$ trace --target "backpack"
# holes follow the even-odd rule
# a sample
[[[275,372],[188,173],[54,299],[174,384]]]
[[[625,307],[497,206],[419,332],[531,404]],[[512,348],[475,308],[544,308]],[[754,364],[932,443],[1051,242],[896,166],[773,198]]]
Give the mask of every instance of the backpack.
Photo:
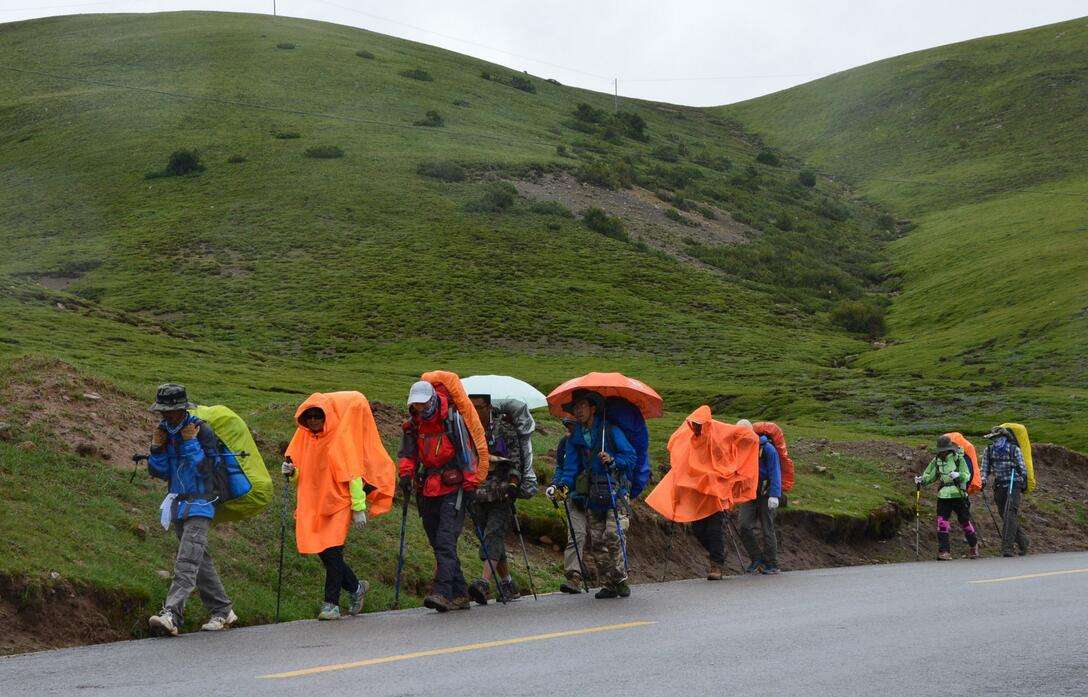
[[[968,495],[976,493],[982,490],[981,480],[980,465],[976,450],[972,443],[968,440],[960,432],[951,432],[944,435],[950,438],[952,442],[962,449],[970,474],[966,490]]]
[[[1015,437],[1023,458],[1027,474],[1027,484],[1026,493],[1030,493],[1034,491],[1036,487],[1036,481],[1033,464],[1031,445],[1027,429],[1022,424],[1014,423],[1002,423],[1001,427],[1009,430]]]
[[[237,414],[226,406],[199,406],[189,410],[192,415],[204,422],[211,428],[220,442],[220,462],[216,472],[217,486],[222,503],[216,506],[214,522],[219,523],[243,520],[257,515],[271,502],[273,491],[271,478],[247,425]]]
[[[445,426],[447,434],[455,446],[458,465],[465,474],[473,474],[477,484],[482,484],[486,479],[490,463],[485,430],[474,407],[457,375],[448,371],[431,371],[422,375],[420,379],[431,383],[438,393],[446,397],[449,411]]]
[[[788,453],[784,432],[775,422],[755,422],[752,429],[758,434],[769,438],[778,454],[781,468],[781,483],[783,492],[787,493],[792,490],[795,478],[795,468],[792,460]]]
[[[611,426],[618,427],[624,434],[636,453],[636,460],[631,472],[630,493],[632,499],[637,498],[649,482],[651,471],[649,455],[649,436],[646,422],[640,410],[632,403],[621,397],[610,397],[606,399],[604,413],[606,422]],[[611,438],[610,430],[606,428],[606,437]]]

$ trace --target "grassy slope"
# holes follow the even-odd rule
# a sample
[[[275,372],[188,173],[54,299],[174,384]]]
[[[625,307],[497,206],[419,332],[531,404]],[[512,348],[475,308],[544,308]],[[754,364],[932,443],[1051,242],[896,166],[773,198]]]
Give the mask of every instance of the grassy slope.
[[[863,357],[859,363],[887,372],[912,373],[991,385],[990,391],[1021,402],[1020,419],[1039,418],[1038,403],[1059,398],[1066,416],[1057,415],[1045,426],[1052,435],[1083,448],[1088,442],[1083,426],[1088,369],[1084,347],[1088,332],[1085,293],[1088,288],[1088,241],[1084,217],[1088,206],[1088,116],[1082,108],[1088,95],[1088,18],[929,50],[868,65],[772,95],[721,109],[778,145],[791,149],[826,170],[847,175],[868,196],[911,218],[918,227],[890,247],[902,290],[890,309],[892,346]]]

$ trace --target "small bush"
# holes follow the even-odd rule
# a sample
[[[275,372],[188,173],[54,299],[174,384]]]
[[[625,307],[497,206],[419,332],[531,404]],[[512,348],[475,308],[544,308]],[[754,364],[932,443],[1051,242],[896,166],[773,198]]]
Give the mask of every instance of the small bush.
[[[890,232],[894,232],[896,229],[896,219],[891,215],[886,213],[879,216],[876,222],[878,228]]]
[[[301,135],[299,132],[291,131],[275,131],[272,135],[278,139],[297,139],[301,137]]]
[[[490,81],[492,78],[492,74],[488,71],[481,71],[480,76],[482,79]]]
[[[651,156],[655,158],[666,162],[673,163],[678,162],[680,158],[679,150],[676,146],[664,144],[657,147],[651,152]]]
[[[634,182],[634,172],[630,165],[621,159],[611,163],[601,159],[590,163],[584,164],[574,172],[575,178],[580,182],[611,190],[629,187]]]
[[[764,149],[759,152],[755,158],[757,162],[770,166],[779,166],[780,162],[779,156],[773,151],[769,149]]]
[[[717,220],[718,216],[715,211],[711,208],[707,206],[703,205],[697,206],[697,210],[705,219],[710,220]]]
[[[530,79],[517,75],[513,75],[510,80],[510,86],[522,91],[535,94],[536,90],[535,86]]]
[[[550,215],[568,218],[574,217],[572,213],[567,207],[560,203],[555,201],[535,201],[529,207],[529,211],[536,214],[543,215]]]
[[[557,144],[556,147],[556,154],[561,157],[568,157],[570,156],[565,145],[563,144]]]
[[[775,222],[776,227],[784,231],[792,231],[794,228],[793,220],[787,215],[781,215],[776,217]]]
[[[607,237],[625,242],[629,241],[629,237],[621,220],[617,217],[609,215],[600,208],[593,207],[583,212],[583,222],[590,229]]]
[[[815,173],[805,169],[798,174],[798,179],[800,183],[806,187],[813,188],[817,182]]]
[[[356,51],[355,55],[361,58],[368,59],[375,59],[375,55],[369,51],[361,49]]]
[[[615,125],[609,124],[603,129],[602,138],[608,142],[617,143],[622,141],[622,137],[623,135],[621,129]]]
[[[402,71],[399,73],[401,76],[416,80],[430,82],[434,79],[430,73],[423,69],[418,67],[413,69]]]
[[[304,152],[305,157],[317,159],[333,159],[343,157],[345,153],[340,147],[333,145],[318,145],[307,148]]]
[[[607,114],[603,110],[597,109],[586,103],[579,103],[576,108],[574,114],[575,119],[582,122],[596,124],[603,123],[607,118]]]
[[[482,198],[470,203],[466,207],[470,212],[487,213],[498,213],[508,210],[514,206],[518,196],[516,188],[508,182],[491,182],[486,186]]]
[[[824,198],[817,207],[817,212],[820,216],[839,222],[847,220],[850,216],[850,211],[846,206],[838,202]]]
[[[884,335],[886,328],[884,307],[862,301],[850,300],[843,300],[832,310],[831,317],[832,322],[852,332],[865,334],[868,338],[873,339]]]
[[[470,102],[466,100],[462,99],[458,99],[453,102],[453,105],[462,108],[466,108],[470,106]]]
[[[424,118],[414,122],[414,126],[431,127],[444,127],[444,118],[435,110],[428,110],[426,113]]]
[[[162,173],[166,176],[182,176],[199,172],[204,171],[205,167],[200,161],[199,154],[196,150],[181,149],[173,152],[170,156],[167,164]]]
[[[428,160],[420,163],[417,168],[417,174],[447,182],[460,182],[466,179],[467,173],[464,167],[455,161],[447,160]]]
[[[237,164],[246,162],[247,158],[241,155],[231,155],[227,160],[228,163]]]
[[[687,218],[681,212],[675,208],[669,208],[664,213],[665,216],[670,219],[683,225],[690,227],[697,227],[698,223]]]
[[[693,162],[709,169],[721,172],[726,172],[732,169],[733,165],[732,161],[727,157],[719,155],[713,156],[705,153],[693,159]]]
[[[557,86],[561,86],[561,84],[558,80],[551,78],[549,78],[544,81],[546,82]]]
[[[296,48],[296,46],[294,43],[286,42],[280,42],[282,43],[277,43],[276,48],[284,50],[292,50]]]
[[[647,125],[644,119],[636,113],[620,111],[616,114],[614,118],[622,127],[624,133],[628,137],[638,141],[644,142],[649,139],[645,131]]]

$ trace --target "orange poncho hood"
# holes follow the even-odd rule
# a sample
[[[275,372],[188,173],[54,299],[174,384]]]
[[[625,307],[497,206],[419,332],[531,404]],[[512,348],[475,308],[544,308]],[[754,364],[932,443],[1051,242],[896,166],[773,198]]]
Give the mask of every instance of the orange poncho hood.
[[[314,393],[296,409],[295,420],[299,424],[286,452],[297,467],[296,535],[299,551],[303,553],[317,553],[329,547],[343,544],[351,518],[351,498],[349,482],[361,477],[364,483],[374,487],[367,496],[367,516],[373,519],[391,509],[396,482],[396,471],[392,460],[383,445],[369,403],[362,393],[351,391],[329,393]],[[313,407],[321,408],[325,415],[324,429],[315,435],[298,421],[304,412]]]
[[[759,437],[750,429],[713,420],[710,406],[703,405],[692,413],[670,438],[668,445],[671,469],[646,499],[647,503],[667,519],[681,523],[693,522],[756,497],[759,473]],[[697,436],[692,424],[700,424],[700,432]]]

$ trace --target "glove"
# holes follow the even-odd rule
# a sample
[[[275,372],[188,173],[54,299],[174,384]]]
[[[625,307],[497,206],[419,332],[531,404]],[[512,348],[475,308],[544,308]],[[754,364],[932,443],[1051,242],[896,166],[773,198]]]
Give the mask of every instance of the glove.
[[[180,430],[183,440],[190,440],[196,437],[199,431],[199,425],[194,422],[190,422]]]
[[[569,490],[566,486],[562,486],[550,485],[545,491],[546,496],[554,501],[560,502],[566,500]]]
[[[768,497],[768,507],[770,510],[774,510],[778,508],[779,504],[779,499],[776,497]]]
[[[413,477],[405,475],[400,477],[399,484],[401,490],[406,496],[411,494],[413,489]]]
[[[922,485],[923,481],[923,477],[920,475],[914,477],[914,483],[919,486]]]
[[[950,479],[955,480],[959,478],[960,476],[960,472],[958,471],[953,471],[948,475]]]
[[[151,445],[152,449],[161,448],[167,443],[167,433],[160,427],[156,428],[152,438]]]
[[[355,528],[361,529],[365,527],[367,520],[366,512],[361,510],[362,511],[354,511],[352,514],[352,522]]]
[[[288,461],[284,461],[281,466],[281,471],[282,475],[289,478],[295,475],[297,468],[292,462]]]
[[[980,485],[983,490],[987,487],[989,477],[982,477],[980,481]]]

